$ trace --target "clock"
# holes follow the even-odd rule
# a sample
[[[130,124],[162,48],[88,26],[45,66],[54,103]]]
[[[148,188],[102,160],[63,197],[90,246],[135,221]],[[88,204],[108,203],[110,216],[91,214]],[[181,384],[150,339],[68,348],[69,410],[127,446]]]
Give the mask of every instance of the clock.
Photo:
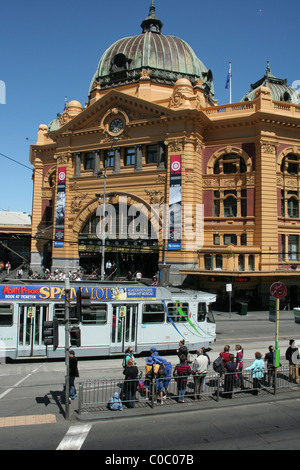
[[[114,133],[120,133],[123,128],[123,123],[122,119],[118,118],[116,118],[110,123],[109,130]]]

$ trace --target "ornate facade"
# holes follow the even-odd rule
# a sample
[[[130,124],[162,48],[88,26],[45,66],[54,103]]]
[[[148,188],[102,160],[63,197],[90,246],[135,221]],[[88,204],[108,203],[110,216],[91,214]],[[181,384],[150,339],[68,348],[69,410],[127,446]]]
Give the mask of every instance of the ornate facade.
[[[298,271],[300,267],[300,216],[299,212],[300,188],[300,97],[286,82],[273,76],[268,65],[265,75],[239,103],[218,106],[214,96],[212,74],[195,55],[190,46],[180,39],[162,34],[162,22],[156,17],[153,1],[149,15],[142,23],[142,34],[117,41],[103,54],[90,86],[88,103],[83,107],[76,101],[70,101],[62,114],[49,125],[40,125],[36,145],[31,146],[30,160],[34,167],[31,263],[34,269],[51,262],[54,269],[74,270],[80,265],[91,271],[100,266],[101,246],[105,243],[106,258],[116,261],[119,275],[132,268],[142,269],[147,276],[153,275],[159,262],[170,266],[170,281],[177,284],[185,280],[202,289],[224,292],[226,283],[232,283],[235,300],[261,299],[266,303],[271,282],[282,280],[289,286],[289,296],[298,303],[299,291]],[[97,231],[102,220],[101,207],[105,201],[106,229],[105,240]],[[197,244],[191,243],[184,212],[188,206],[191,210],[188,226],[198,240]],[[165,221],[173,217],[178,226],[171,232]],[[204,216],[199,225],[197,207],[203,207]],[[172,206],[174,197],[181,212],[180,217]],[[154,217],[153,207],[160,207]],[[176,162],[178,172],[171,170]]]

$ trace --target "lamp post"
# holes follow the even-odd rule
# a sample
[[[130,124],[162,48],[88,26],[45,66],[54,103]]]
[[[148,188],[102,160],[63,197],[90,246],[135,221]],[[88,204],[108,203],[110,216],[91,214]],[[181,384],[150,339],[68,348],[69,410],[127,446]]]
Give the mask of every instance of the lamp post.
[[[104,171],[103,178],[104,176],[103,197],[103,210],[102,223],[103,221],[102,228],[102,247],[101,268],[101,281],[104,281],[105,277],[105,242],[106,238],[105,233],[105,223],[106,201],[106,190],[107,168],[107,154],[105,154],[104,157]],[[109,151],[110,152],[112,151],[114,144],[119,139],[116,137],[114,137]],[[98,171],[98,176],[102,176],[102,171]],[[95,196],[100,198],[101,196],[100,194],[96,194]]]

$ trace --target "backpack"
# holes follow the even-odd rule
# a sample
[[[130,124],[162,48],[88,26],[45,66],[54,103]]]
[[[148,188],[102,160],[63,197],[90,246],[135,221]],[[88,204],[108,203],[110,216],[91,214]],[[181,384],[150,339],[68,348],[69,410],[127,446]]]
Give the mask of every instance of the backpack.
[[[151,365],[147,365],[146,363],[146,368],[145,377],[148,379],[152,379],[153,377],[153,366]]]
[[[213,370],[216,372],[220,373],[222,372],[224,368],[223,367],[223,360],[221,356],[217,356],[219,357],[213,362]]]
[[[159,378],[164,378],[166,376],[165,372],[165,368],[164,364],[159,364],[159,366],[157,376]]]
[[[167,362],[165,365],[165,376],[167,377],[171,377],[172,373],[172,366],[171,362]]]

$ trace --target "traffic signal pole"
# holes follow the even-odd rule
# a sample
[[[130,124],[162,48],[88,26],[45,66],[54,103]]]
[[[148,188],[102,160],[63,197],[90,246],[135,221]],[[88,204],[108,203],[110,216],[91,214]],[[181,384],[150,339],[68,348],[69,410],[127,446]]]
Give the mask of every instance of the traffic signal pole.
[[[69,402],[70,389],[69,374],[69,362],[70,340],[70,321],[69,317],[70,311],[70,280],[66,276],[64,285],[65,291],[65,321],[64,319],[65,327],[65,414],[66,420],[69,420],[70,411]]]

